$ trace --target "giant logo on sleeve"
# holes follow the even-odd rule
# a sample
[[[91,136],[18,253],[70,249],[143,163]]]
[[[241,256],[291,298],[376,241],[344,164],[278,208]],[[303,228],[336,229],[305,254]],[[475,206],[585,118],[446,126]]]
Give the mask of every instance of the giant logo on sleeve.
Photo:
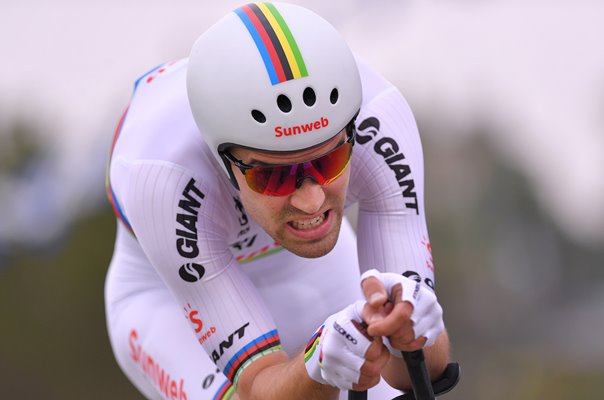
[[[201,201],[205,198],[205,194],[198,189],[195,185],[196,181],[191,177],[182,193],[182,197],[178,204],[179,210],[176,215],[176,222],[179,226],[176,230],[176,248],[179,254],[183,257],[191,259],[197,257],[199,254],[197,227],[199,209],[201,205]]]
[[[212,360],[216,363],[223,355],[225,350],[230,348],[234,343],[235,339],[240,340],[244,337],[245,333],[245,328],[249,326],[249,321],[242,326],[234,332],[225,340],[221,341],[217,350],[213,350],[211,354]]]
[[[193,263],[186,263],[180,267],[179,272],[179,276],[185,281],[193,283],[198,281],[204,276],[205,272],[205,268],[201,264]]]
[[[373,147],[374,152],[382,157],[387,165],[392,171],[398,184],[402,189],[402,194],[406,208],[415,210],[416,214],[419,214],[417,194],[415,190],[415,182],[411,175],[411,169],[409,163],[403,162],[406,158],[400,149],[398,142],[394,139],[390,137],[384,136],[376,140]],[[368,117],[359,124],[357,128],[356,142],[361,145],[365,145],[377,137],[380,132],[380,121],[374,117]]]

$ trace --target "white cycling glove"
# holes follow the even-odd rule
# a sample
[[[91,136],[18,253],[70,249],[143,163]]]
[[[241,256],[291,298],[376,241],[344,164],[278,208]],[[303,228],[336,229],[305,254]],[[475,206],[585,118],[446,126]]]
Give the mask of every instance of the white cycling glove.
[[[365,301],[359,301],[330,316],[311,338],[305,350],[305,365],[310,377],[317,382],[337,387],[343,390],[351,390],[353,383],[358,383],[360,376],[360,370],[365,360],[364,355],[372,342],[354,326],[352,320],[362,321],[361,315]]]
[[[414,280],[395,273],[383,273],[373,269],[362,274],[361,278],[361,282],[370,277],[375,277],[383,283],[387,292],[389,298],[393,301],[392,296],[392,288],[399,282],[402,286],[402,301],[408,301],[414,307],[411,316],[415,338],[423,337],[427,338],[426,346],[432,346],[435,342],[437,337],[444,329],[443,312],[435,294],[431,289]],[[392,348],[388,340],[383,341],[394,356],[402,357],[400,351]]]

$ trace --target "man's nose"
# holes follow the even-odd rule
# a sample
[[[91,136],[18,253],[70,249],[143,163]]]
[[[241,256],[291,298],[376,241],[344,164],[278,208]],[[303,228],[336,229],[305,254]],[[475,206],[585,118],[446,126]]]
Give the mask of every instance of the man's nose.
[[[304,178],[300,185],[291,196],[290,201],[293,206],[302,211],[308,214],[313,214],[319,211],[325,200],[325,194],[321,185],[320,185],[311,177]]]

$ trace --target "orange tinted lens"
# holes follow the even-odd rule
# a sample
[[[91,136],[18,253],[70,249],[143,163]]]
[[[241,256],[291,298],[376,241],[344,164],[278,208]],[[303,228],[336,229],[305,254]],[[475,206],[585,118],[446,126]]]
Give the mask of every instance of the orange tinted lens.
[[[309,168],[305,168],[304,172],[304,176],[312,175],[316,179],[319,184],[323,185],[331,182],[340,176],[347,166],[350,159],[352,144],[347,142],[339,146],[331,152],[310,162],[313,167],[310,174],[306,172]]]
[[[258,193],[275,196],[281,196],[289,194],[295,190],[296,178],[296,172],[298,164],[288,165],[265,167],[255,167],[246,171],[245,177],[250,188]]]
[[[321,185],[328,184],[340,176],[345,169],[349,162],[351,153],[352,146],[352,142],[345,142],[330,152],[316,159],[302,163],[289,165],[261,166],[254,167],[245,171],[246,182],[251,189],[262,194],[274,196],[282,196],[290,194],[296,189],[296,185],[299,180],[308,177],[312,177]]]

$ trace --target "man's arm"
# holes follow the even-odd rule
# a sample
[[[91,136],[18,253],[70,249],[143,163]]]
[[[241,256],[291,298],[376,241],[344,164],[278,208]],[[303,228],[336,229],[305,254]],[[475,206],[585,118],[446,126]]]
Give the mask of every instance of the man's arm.
[[[279,352],[264,356],[251,364],[243,371],[238,382],[237,392],[241,400],[250,400],[293,399],[311,399],[326,400],[337,399],[339,395],[339,389],[328,385],[324,385],[314,381],[309,376],[304,365],[303,353],[289,360],[285,352]]]
[[[237,390],[238,395],[241,400],[267,400],[278,399],[305,400],[309,399],[326,400],[338,399],[340,390],[338,388],[328,385],[319,383],[309,377],[305,364],[303,352],[290,360],[284,351],[264,356],[250,364],[242,373],[238,381]],[[380,340],[374,340],[365,353],[365,362],[361,368],[359,382],[352,386],[354,390],[366,390],[380,382],[380,375],[389,359],[389,353]]]
[[[449,359],[449,338],[445,330],[439,336],[433,346],[423,348],[426,365],[432,383],[441,376],[447,366]],[[400,390],[407,391],[411,389],[411,383],[406,365],[403,359],[391,355],[388,363],[382,372],[383,377],[389,385]]]

